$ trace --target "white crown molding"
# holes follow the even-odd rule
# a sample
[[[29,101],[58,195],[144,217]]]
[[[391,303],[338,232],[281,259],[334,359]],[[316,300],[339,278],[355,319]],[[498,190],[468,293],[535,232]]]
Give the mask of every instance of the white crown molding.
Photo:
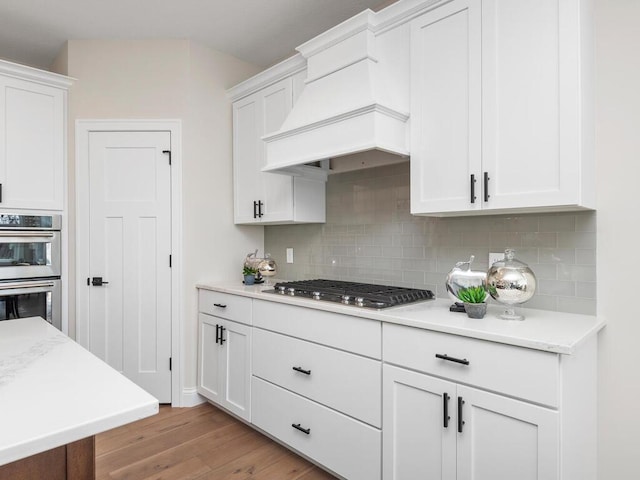
[[[26,80],[64,89],[68,89],[73,83],[75,79],[66,76],[11,62],[3,60],[0,60],[0,74],[2,74],[16,78]]]
[[[227,94],[233,103],[234,102],[251,94],[267,87],[283,79],[306,69],[306,60],[301,54],[297,54],[263,71],[241,83],[227,90]]]

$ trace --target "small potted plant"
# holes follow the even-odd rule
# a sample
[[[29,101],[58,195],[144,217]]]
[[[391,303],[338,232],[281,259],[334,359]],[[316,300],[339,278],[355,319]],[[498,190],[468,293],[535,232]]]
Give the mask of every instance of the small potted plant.
[[[485,287],[482,285],[460,289],[457,294],[458,298],[464,303],[465,310],[469,318],[482,318],[485,316],[487,308],[486,300],[487,294]]]
[[[253,285],[255,282],[255,278],[257,271],[258,270],[254,268],[249,266],[244,266],[243,268],[244,284],[247,285]]]

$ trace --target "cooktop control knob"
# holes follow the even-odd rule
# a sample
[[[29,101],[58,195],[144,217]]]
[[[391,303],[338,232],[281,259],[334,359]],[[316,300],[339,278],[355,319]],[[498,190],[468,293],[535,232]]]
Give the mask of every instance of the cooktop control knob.
[[[290,295],[295,295],[296,289],[293,287],[289,287],[287,290]]]
[[[317,291],[313,291],[312,294],[313,299],[318,300],[322,299],[321,298],[321,292]]]

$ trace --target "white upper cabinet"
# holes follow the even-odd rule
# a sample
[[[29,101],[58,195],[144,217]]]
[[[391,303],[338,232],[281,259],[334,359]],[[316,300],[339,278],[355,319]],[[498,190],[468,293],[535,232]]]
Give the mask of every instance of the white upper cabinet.
[[[64,170],[66,154],[66,111],[67,89],[71,82],[65,77],[10,63],[0,61],[0,209],[11,209],[63,210],[64,206]]]
[[[325,221],[325,188],[326,176],[324,172],[316,178],[269,173],[261,171],[265,164],[265,144],[261,137],[278,130],[291,110],[294,102],[302,89],[305,70],[298,56],[267,71],[234,88],[231,93],[234,99],[233,108],[234,216],[236,224],[320,223]]]
[[[567,210],[595,207],[595,193],[591,104],[591,50],[586,2],[555,0],[455,0],[422,14],[411,24],[412,86],[411,179],[412,213],[428,215],[460,215],[476,212],[488,213]]]

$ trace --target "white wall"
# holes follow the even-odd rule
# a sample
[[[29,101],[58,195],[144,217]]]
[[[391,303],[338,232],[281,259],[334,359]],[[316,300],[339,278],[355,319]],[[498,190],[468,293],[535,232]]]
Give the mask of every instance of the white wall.
[[[56,71],[75,77],[77,81],[71,91],[69,105],[69,174],[71,237],[73,243],[75,206],[74,161],[74,127],[76,119],[182,119],[183,237],[183,306],[182,311],[183,333],[183,387],[188,389],[196,386],[197,309],[195,284],[202,281],[239,277],[244,255],[263,245],[263,228],[234,227],[232,213],[232,197],[231,106],[226,94],[227,89],[257,72],[259,68],[183,39],[122,41],[102,40],[71,40],[61,52],[53,66]],[[70,312],[70,335],[75,333],[75,311],[72,298]],[[72,242],[70,264],[71,274],[76,270]]]
[[[633,302],[638,294],[637,278],[640,267],[640,201],[638,195],[640,183],[640,0],[596,0],[596,156],[598,164],[598,235],[597,239],[598,311],[609,323],[600,336],[599,365],[599,480],[636,480],[640,477],[639,456],[640,452],[640,375],[637,370],[640,365],[640,315]]]

